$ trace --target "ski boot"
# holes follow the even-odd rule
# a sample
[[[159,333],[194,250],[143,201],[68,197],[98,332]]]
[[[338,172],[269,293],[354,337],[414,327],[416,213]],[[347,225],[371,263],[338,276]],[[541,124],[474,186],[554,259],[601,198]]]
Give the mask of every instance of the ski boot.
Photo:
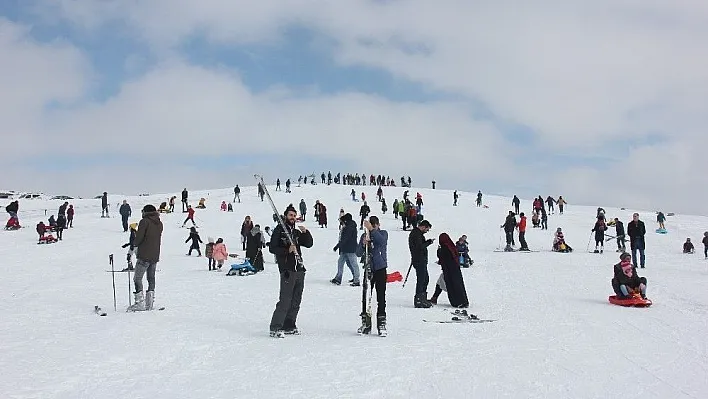
[[[414,307],[417,308],[430,308],[434,305],[432,303],[426,299],[427,295],[427,291],[426,293],[422,294],[419,296],[414,297]]]
[[[382,337],[386,337],[387,335],[386,322],[386,317],[384,316],[378,316],[377,319],[377,323],[378,335]]]
[[[153,310],[154,302],[154,291],[147,291],[145,299],[145,310],[149,311]]]
[[[145,309],[145,304],[144,295],[142,291],[134,293],[135,303],[127,308],[127,312],[144,311]]]
[[[372,327],[371,323],[371,319],[369,315],[365,313],[361,315],[362,319],[362,325],[358,328],[357,333],[360,335],[366,334],[370,334]]]
[[[285,334],[283,330],[271,330],[270,333],[270,337],[275,338],[285,338]]]

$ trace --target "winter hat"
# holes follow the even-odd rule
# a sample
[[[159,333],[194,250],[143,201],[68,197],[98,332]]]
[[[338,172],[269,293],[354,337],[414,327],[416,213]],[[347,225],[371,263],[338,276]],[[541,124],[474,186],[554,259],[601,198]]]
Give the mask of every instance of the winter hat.
[[[347,213],[343,215],[341,219],[346,222],[352,221],[353,220],[353,216],[349,213]]]
[[[425,220],[424,220],[420,222],[419,225],[420,226],[431,228],[432,228],[432,226],[429,221]]]
[[[154,212],[158,211],[157,210],[153,205],[149,204],[148,204],[144,206],[142,210],[143,213]]]
[[[136,223],[131,223],[129,226],[130,229],[133,230],[137,230],[138,224]]]
[[[625,252],[623,252],[620,256],[620,260],[622,261],[626,259],[631,259],[631,255],[629,253]]]
[[[286,215],[290,212],[293,212],[297,214],[297,210],[291,205],[289,205],[286,209],[284,213],[284,215]]]
[[[214,238],[212,237],[208,237],[208,242],[210,243],[214,243]]]

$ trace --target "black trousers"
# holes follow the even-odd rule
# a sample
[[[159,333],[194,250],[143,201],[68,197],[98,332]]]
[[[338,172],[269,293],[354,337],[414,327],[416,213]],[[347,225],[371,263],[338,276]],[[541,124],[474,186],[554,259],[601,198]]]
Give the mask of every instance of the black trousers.
[[[387,274],[387,269],[385,268],[373,272],[371,284],[375,288],[377,297],[377,317],[386,317],[386,296]]]
[[[509,246],[513,245],[513,231],[505,231],[506,245]]]
[[[520,231],[519,234],[519,240],[521,247],[522,248],[526,249],[528,248],[527,243],[525,239],[525,231]]]

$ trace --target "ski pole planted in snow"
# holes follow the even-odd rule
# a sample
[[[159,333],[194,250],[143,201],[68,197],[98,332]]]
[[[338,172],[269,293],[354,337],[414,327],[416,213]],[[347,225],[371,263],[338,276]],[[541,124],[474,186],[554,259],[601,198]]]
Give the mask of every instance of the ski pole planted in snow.
[[[129,302],[129,307],[132,306],[132,301],[131,296],[132,292],[131,283],[131,276],[130,269],[129,268],[127,272],[128,280],[129,296],[128,294]]]
[[[114,304],[114,311],[117,311],[116,291],[115,282],[115,274],[113,258],[113,254],[109,254],[109,263],[111,267],[112,279],[113,290]]]
[[[410,265],[403,283],[402,288],[405,288],[405,285],[407,281],[411,270],[413,265],[412,261]]]

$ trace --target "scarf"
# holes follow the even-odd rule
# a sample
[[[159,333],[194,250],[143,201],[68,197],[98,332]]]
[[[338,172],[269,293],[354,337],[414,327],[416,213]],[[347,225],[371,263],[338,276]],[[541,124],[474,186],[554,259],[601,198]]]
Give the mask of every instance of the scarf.
[[[459,252],[458,252],[454,243],[451,239],[447,233],[441,233],[439,236],[439,242],[441,246],[447,248],[451,253],[453,255],[453,259],[457,260],[459,257]]]
[[[628,260],[624,259],[620,264],[623,272],[627,277],[632,278],[633,276],[633,272],[632,263]]]

